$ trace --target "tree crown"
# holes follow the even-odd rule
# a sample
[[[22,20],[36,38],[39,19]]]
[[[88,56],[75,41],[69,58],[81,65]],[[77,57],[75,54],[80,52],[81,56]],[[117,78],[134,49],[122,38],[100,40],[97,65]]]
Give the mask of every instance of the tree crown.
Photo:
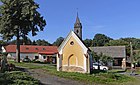
[[[2,4],[0,7],[1,11],[0,9],[0,33],[1,33],[3,38],[6,39],[11,39],[14,37],[12,36],[17,36],[17,32],[19,32],[20,37],[24,37],[28,35],[29,32],[32,32],[33,37],[34,36],[36,35],[38,31],[43,31],[44,27],[46,24],[46,22],[41,15],[37,10],[39,7],[39,5],[38,4],[33,1],[35,0],[1,0]]]

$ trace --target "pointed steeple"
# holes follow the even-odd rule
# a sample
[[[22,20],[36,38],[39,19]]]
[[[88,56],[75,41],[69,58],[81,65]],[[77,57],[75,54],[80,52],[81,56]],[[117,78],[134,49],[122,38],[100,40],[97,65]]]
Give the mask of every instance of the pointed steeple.
[[[78,16],[78,11],[77,13],[76,22],[74,23],[80,23],[80,20]]]
[[[78,37],[82,39],[82,25],[78,16],[78,12],[77,11],[76,23],[75,21],[74,27],[74,31]]]
[[[83,25],[80,23],[79,15],[78,17],[78,13],[77,11],[76,23],[75,21],[74,28],[77,27],[81,26],[80,27]]]

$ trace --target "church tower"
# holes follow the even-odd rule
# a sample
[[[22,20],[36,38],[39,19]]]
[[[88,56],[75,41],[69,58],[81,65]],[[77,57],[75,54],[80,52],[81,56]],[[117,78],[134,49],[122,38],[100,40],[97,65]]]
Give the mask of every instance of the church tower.
[[[81,25],[80,20],[78,16],[78,12],[77,14],[76,21],[74,25],[74,31],[77,36],[82,40],[82,23]]]

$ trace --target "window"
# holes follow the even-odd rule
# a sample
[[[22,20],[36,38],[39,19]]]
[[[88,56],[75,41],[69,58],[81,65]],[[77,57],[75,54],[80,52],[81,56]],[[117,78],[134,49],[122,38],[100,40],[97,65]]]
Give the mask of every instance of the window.
[[[38,48],[35,48],[35,50],[38,50]]]
[[[46,59],[46,56],[43,56],[43,59]]]
[[[35,56],[35,59],[39,59],[39,56]]]
[[[42,50],[47,50],[44,48],[42,48]]]
[[[78,30],[75,32],[79,33],[79,30]]]
[[[26,48],[26,50],[29,50],[29,48]]]
[[[113,65],[116,66],[121,66],[122,62],[122,58],[114,58],[114,60]]]
[[[70,45],[74,45],[74,42],[72,41],[71,40]]]

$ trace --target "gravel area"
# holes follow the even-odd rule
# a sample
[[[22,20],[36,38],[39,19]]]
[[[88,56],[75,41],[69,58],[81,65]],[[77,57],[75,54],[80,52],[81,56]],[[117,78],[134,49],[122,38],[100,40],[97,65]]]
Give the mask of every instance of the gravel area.
[[[73,80],[62,78],[52,75],[48,74],[41,69],[27,69],[27,70],[31,76],[35,78],[36,79],[40,80],[40,82],[44,85],[88,85],[86,84],[85,83]]]

